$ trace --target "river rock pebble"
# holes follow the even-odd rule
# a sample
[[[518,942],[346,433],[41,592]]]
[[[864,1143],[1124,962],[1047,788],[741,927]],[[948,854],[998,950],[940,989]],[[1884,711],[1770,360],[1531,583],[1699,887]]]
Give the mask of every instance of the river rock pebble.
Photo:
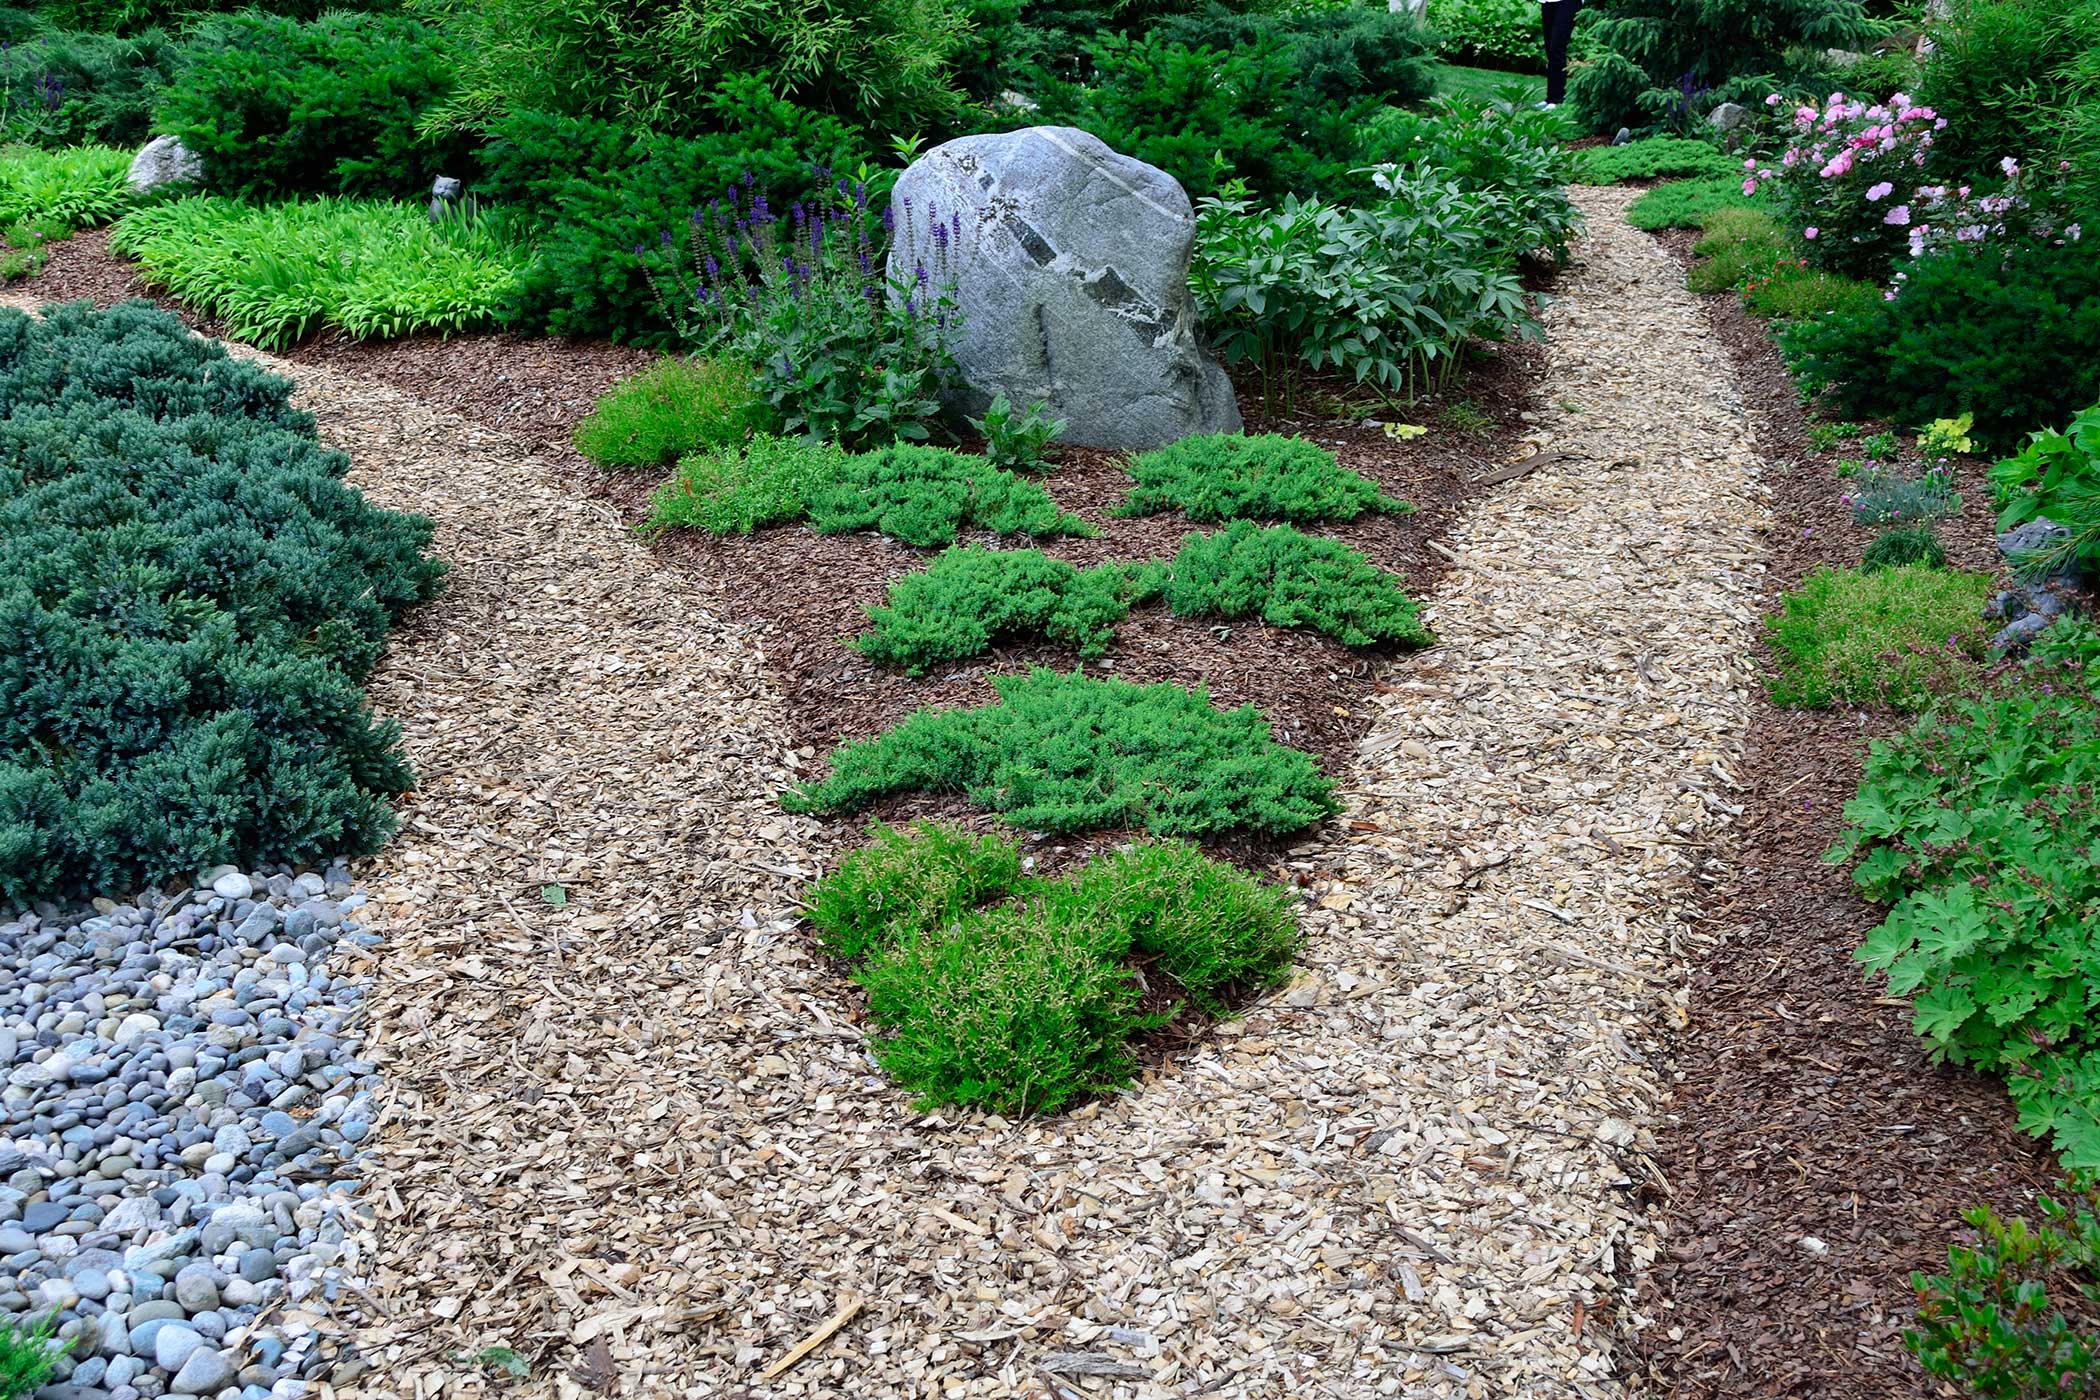
[[[310,1317],[328,1312],[359,1274],[359,1232],[351,1215],[357,1145],[371,1132],[377,1077],[354,1028],[364,989],[341,965],[378,941],[357,917],[364,902],[339,864],[323,872],[223,867],[197,872],[194,885],[72,908],[0,909],[0,1310],[20,1320],[51,1315],[69,1348],[41,1397],[296,1395],[342,1362],[339,1348],[318,1344]]]

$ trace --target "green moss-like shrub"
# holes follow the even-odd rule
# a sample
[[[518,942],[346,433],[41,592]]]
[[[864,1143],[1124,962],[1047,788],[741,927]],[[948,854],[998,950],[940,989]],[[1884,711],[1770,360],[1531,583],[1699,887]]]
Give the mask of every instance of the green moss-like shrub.
[[[591,413],[574,429],[573,440],[578,452],[601,468],[644,469],[661,467],[695,452],[735,447],[766,426],[768,415],[758,399],[750,366],[732,360],[667,357],[647,370],[620,382],[598,399]]]
[[[808,505],[808,521],[816,532],[830,534],[872,529],[916,547],[929,547],[952,543],[963,529],[980,529],[1003,535],[1092,535],[1093,529],[1077,517],[1061,512],[1041,485],[995,467],[983,457],[914,444],[902,444],[844,458],[834,480],[813,490]]]
[[[713,535],[749,534],[760,527],[793,522],[805,516],[812,495],[835,480],[845,454],[836,447],[762,435],[743,446],[729,446],[683,458],[675,472],[653,493],[649,529],[694,528]]]
[[[1357,551],[1329,539],[1310,537],[1288,527],[1261,528],[1241,520],[1214,534],[1192,537],[1182,547],[1170,567],[1165,599],[1175,615],[1186,617],[1258,618],[1272,627],[1311,627],[1350,647],[1382,645],[1427,646],[1433,639],[1421,624],[1415,605],[1392,576]]]
[[[1000,700],[975,710],[922,710],[882,736],[846,743],[832,753],[832,777],[783,798],[790,811],[849,811],[904,791],[957,791],[1018,827],[1049,832],[1137,827],[1159,835],[1203,835],[1241,829],[1279,833],[1299,831],[1338,809],[1330,783],[1306,754],[1277,744],[1267,723],[1251,704],[1226,713],[1212,707],[1206,691],[1167,684],[1138,685],[1040,669],[993,682]]]
[[[410,784],[393,727],[370,714],[360,684],[400,611],[435,592],[443,566],[425,557],[430,522],[373,508],[342,482],[348,459],[319,447],[310,417],[287,407],[290,384],[238,361],[141,302],[98,313],[81,303],[50,309],[44,320],[0,311],[0,902],[120,891],[215,864],[316,860],[374,849],[395,827],[388,799]]]
[[[1786,253],[1789,239],[1779,223],[1763,210],[1748,208],[1727,208],[1713,212],[1702,221],[1702,233],[1690,251],[1699,260],[1689,272],[1687,282],[1691,289],[1705,294],[1733,290],[1757,274],[1769,274],[1775,262]]]
[[[1103,655],[1133,602],[1158,593],[1164,571],[1156,567],[1135,569],[1113,564],[1083,570],[1033,549],[997,550],[965,545],[942,552],[923,572],[908,575],[891,586],[887,604],[868,609],[871,627],[855,644],[870,660],[920,675],[931,665],[981,655],[1001,634],[1040,633],[1090,659]]]
[[[1937,569],[1945,567],[1947,555],[1928,526],[1888,529],[1865,549],[1860,569],[1861,573],[1871,573],[1884,569],[1918,566]]]
[[[152,104],[180,61],[181,44],[158,30],[127,38],[109,34],[46,29],[20,39],[0,51],[0,82],[16,97],[11,109],[0,113],[0,143],[19,141],[53,150],[92,144],[135,149],[152,135]],[[56,84],[62,100],[53,109],[40,100],[35,88],[40,81]],[[0,38],[8,37],[5,24],[0,23]]]
[[[1175,981],[1206,1013],[1223,1014],[1227,993],[1243,993],[1275,985],[1284,979],[1301,942],[1288,900],[1280,889],[1206,856],[1187,842],[1145,843],[1090,862],[1063,889],[1048,896],[1115,928],[1119,942]]]
[[[1834,315],[1872,313],[1874,306],[1885,299],[1883,288],[1871,282],[1789,264],[1775,268],[1771,276],[1755,278],[1743,288],[1743,305],[1751,314],[1784,324]]]
[[[1580,151],[1575,158],[1577,180],[1584,184],[1607,185],[1637,179],[1733,178],[1739,187],[1742,179],[1742,161],[1708,142],[1680,137],[1659,136],[1635,140],[1621,146],[1599,146]]]
[[[217,196],[198,196],[133,212],[109,236],[112,250],[139,260],[147,281],[225,325],[228,336],[268,349],[283,348],[330,324],[359,339],[397,337],[419,332],[451,333],[489,324],[508,295],[523,255],[496,218],[463,216],[434,224],[421,209],[379,200],[319,199],[260,207]]]
[[[1022,880],[1018,850],[1011,841],[995,836],[974,837],[956,828],[922,821],[904,829],[878,823],[871,831],[871,842],[845,857],[831,874],[813,885],[808,918],[828,951],[850,961],[894,944],[907,934],[934,932],[971,909],[1011,894]]]
[[[1781,667],[1769,683],[1774,702],[1787,707],[1814,708],[1839,703],[1916,710],[1925,707],[1939,691],[1973,671],[1986,646],[1981,611],[1992,587],[1989,576],[1911,565],[1865,572],[1819,569],[1784,599],[1782,614],[1767,621],[1767,636]]]
[[[1627,222],[1634,228],[1650,231],[1672,228],[1698,228],[1712,214],[1720,209],[1752,206],[1752,197],[1744,194],[1740,176],[1668,182],[1648,191],[1632,202],[1627,211]]]
[[[1384,494],[1374,482],[1339,465],[1333,454],[1302,438],[1274,435],[1209,434],[1192,436],[1131,458],[1128,468],[1137,484],[1117,513],[1132,517],[1179,509],[1193,521],[1209,523],[1243,519],[1300,522],[1350,521],[1368,512],[1404,513],[1413,507]]]
[[[811,920],[832,952],[859,960],[852,974],[868,990],[871,1015],[884,1028],[873,1049],[883,1067],[929,1104],[962,1103],[1004,1113],[1052,1112],[1078,1097],[1126,1084],[1134,1068],[1128,1040],[1167,1018],[1139,1016],[1137,969],[1166,976],[1207,1014],[1225,1015],[1231,997],[1277,984],[1300,945],[1287,893],[1179,842],[1144,844],[1096,860],[1056,882],[1024,877],[1014,842],[923,822],[909,832],[877,826],[872,844],[850,856],[811,890]]]
[[[0,229],[24,219],[57,223],[68,229],[97,226],[115,220],[137,201],[126,181],[132,154],[102,146],[87,146],[47,152],[26,147],[0,147]]]

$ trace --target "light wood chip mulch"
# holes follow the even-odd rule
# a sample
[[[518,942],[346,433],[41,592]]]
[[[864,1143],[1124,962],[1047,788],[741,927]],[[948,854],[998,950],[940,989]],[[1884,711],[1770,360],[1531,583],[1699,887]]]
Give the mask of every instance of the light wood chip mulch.
[[[373,1032],[393,1094],[369,1193],[378,1243],[362,1342],[372,1370],[345,1395],[902,1396],[1613,1396],[1631,1274],[1658,1246],[1632,1199],[1666,1081],[1708,840],[1730,814],[1731,767],[1745,720],[1761,515],[1756,452],[1729,365],[1670,260],[1620,219],[1629,191],[1583,189],[1591,233],[1548,314],[1550,374],[1536,446],[1568,455],[1492,492],[1459,524],[1429,617],[1443,645],[1387,669],[1348,816],[1291,856],[1316,897],[1300,979],[1127,1093],[1046,1122],[916,1113],[867,1059],[852,991],[793,930],[796,893],[829,852],[773,798],[798,772],[755,641],[521,451],[387,389],[304,368],[304,394],[374,500],[436,517],[452,586],[395,640],[372,693],[401,722],[420,777],[401,836],[360,874],[378,898]],[[533,1378],[498,1383],[471,1358],[491,1345],[518,1352]]]

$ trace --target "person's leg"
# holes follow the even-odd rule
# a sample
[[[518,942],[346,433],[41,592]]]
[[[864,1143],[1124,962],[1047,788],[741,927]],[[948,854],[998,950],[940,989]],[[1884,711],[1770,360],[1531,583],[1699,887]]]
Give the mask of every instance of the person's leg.
[[[1575,19],[1580,6],[1580,0],[1557,0],[1541,5],[1547,63],[1547,102],[1556,106],[1564,100],[1566,84],[1566,62]]]

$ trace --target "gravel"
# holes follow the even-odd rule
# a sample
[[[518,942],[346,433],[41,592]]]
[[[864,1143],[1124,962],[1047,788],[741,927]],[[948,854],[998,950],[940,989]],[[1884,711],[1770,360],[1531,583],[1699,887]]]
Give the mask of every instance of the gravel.
[[[324,873],[223,867],[200,872],[193,886],[65,912],[50,905],[0,915],[0,1310],[20,1321],[55,1315],[57,1336],[73,1342],[43,1400],[139,1400],[156,1396],[293,1400],[340,1365],[309,1324],[284,1319],[287,1310],[331,1307],[358,1274],[359,1251],[349,1210],[359,1144],[371,1133],[376,1066],[360,1057],[361,982],[340,970],[349,953],[378,943],[358,918],[364,900],[339,864]]]

